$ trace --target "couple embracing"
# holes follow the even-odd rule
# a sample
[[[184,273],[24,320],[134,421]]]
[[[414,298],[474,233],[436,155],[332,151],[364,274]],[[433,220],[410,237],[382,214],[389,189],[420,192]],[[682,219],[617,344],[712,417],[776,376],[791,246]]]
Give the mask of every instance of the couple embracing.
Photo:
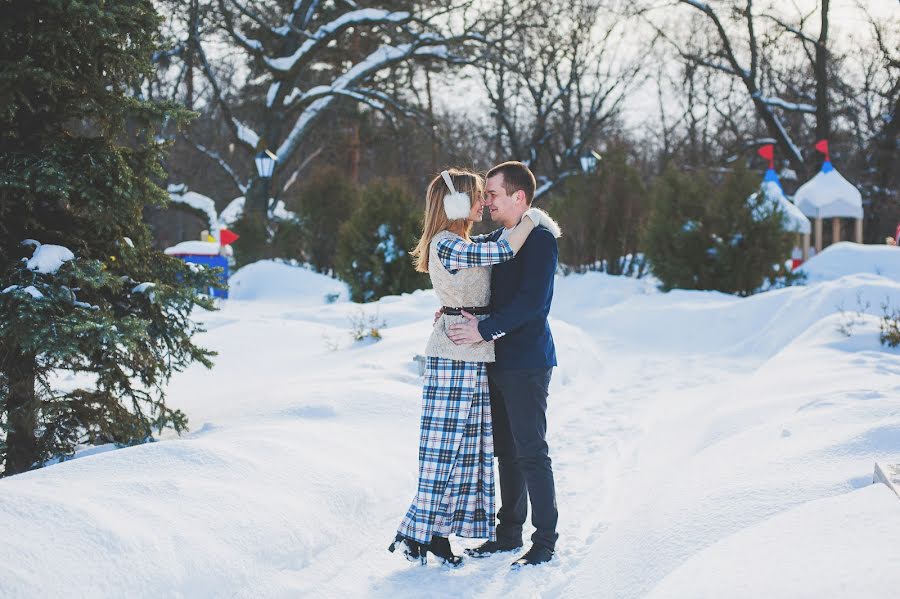
[[[448,536],[487,539],[465,553],[473,559],[522,549],[522,531],[530,501],[534,532],[531,548],[511,565],[515,568],[551,561],[558,536],[556,529],[558,517],[552,468],[546,438],[546,407],[552,369],[556,364],[555,348],[547,320],[557,264],[559,227],[546,213],[531,207],[536,187],[535,177],[523,162],[507,162],[492,168],[484,179],[474,171],[451,169],[434,178],[428,186],[422,236],[413,254],[417,270],[428,273],[441,304],[427,347],[419,451],[419,476],[417,492],[388,550],[401,552],[407,559],[425,564],[429,552],[446,565],[460,566],[464,558],[453,553]],[[485,206],[500,228],[486,235],[469,237],[474,222],[481,222]],[[495,516],[494,455],[498,460],[501,506]]]

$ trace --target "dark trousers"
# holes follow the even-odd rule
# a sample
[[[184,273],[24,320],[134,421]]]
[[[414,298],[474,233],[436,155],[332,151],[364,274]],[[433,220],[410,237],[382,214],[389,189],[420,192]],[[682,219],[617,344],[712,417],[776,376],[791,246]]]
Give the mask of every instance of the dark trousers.
[[[532,511],[532,523],[537,530],[532,536],[532,543],[554,550],[558,536],[556,529],[558,518],[554,481],[546,436],[546,414],[548,391],[552,369],[498,370],[489,365],[488,374],[492,412],[494,451],[498,464],[502,505],[498,512],[497,536],[499,540],[521,542],[523,525],[526,519],[529,497]]]

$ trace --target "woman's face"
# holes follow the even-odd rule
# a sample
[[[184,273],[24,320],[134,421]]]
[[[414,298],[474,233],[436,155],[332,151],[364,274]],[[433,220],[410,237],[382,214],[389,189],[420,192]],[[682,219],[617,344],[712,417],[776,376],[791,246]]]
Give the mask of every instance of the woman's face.
[[[478,193],[473,203],[468,219],[473,222],[481,222],[483,218],[484,206],[483,198],[481,193]]]

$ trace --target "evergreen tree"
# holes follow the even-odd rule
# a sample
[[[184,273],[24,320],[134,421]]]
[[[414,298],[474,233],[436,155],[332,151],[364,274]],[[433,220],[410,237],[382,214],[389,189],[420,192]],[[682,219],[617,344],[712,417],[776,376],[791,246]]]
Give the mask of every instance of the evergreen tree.
[[[567,178],[549,203],[548,209],[566,233],[559,241],[560,261],[577,271],[598,269],[613,274],[632,274],[641,269],[641,264],[635,259],[646,212],[645,191],[640,172],[628,162],[627,147],[617,146],[604,153],[602,164],[596,173]]]
[[[279,252],[285,257],[302,258],[310,263],[318,272],[329,273],[334,270],[337,244],[340,228],[352,215],[359,201],[359,191],[349,178],[338,168],[330,166],[313,171],[308,181],[296,197],[285,199],[287,208],[297,214],[300,223],[294,228],[287,228],[282,224],[273,242]],[[294,242],[284,247],[290,240]]]
[[[182,432],[188,423],[184,414],[166,406],[164,388],[171,375],[196,360],[209,366],[212,353],[193,344],[192,335],[201,329],[189,319],[194,306],[212,309],[211,301],[195,292],[216,284],[215,272],[192,268],[152,249],[150,233],[142,218],[145,207],[165,205],[169,197],[157,184],[163,175],[159,165],[165,145],[156,135],[161,122],[178,125],[190,115],[174,105],[149,102],[133,95],[150,68],[160,19],[151,0],[76,0],[39,2],[11,0],[0,9],[0,50],[5,62],[0,98],[0,355],[0,458],[5,475],[26,471],[56,457],[71,455],[79,443],[140,443],[167,426]],[[60,264],[48,268],[45,258],[56,255]],[[76,383],[60,384],[66,373],[74,374]]]
[[[358,206],[350,218],[341,228],[337,243],[336,268],[338,276],[350,286],[353,301],[366,302],[376,300],[382,296],[412,291],[430,285],[427,276],[416,272],[407,251],[416,245],[421,231],[421,219],[423,207],[398,180],[389,179],[375,182],[365,188]]]
[[[684,173],[670,168],[659,177],[652,189],[652,210],[643,243],[653,274],[659,278],[664,290],[679,289],[714,290],[748,296],[765,286],[779,282],[790,283],[796,278],[783,266],[792,246],[792,236],[784,230],[784,215],[776,201],[759,189],[759,175],[740,167],[716,181],[713,174],[703,171]]]

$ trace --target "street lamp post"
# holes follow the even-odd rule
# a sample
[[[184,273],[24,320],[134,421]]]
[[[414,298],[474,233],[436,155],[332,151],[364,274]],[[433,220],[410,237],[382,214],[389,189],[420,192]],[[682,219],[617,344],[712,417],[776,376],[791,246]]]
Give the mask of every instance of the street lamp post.
[[[596,169],[599,162],[602,158],[600,154],[593,150],[588,150],[584,155],[580,157],[580,162],[583,173],[588,174],[593,173]]]
[[[256,154],[255,161],[258,173],[263,182],[263,190],[265,198],[264,204],[266,208],[266,214],[268,214],[269,204],[269,185],[274,169],[277,156],[267,149]]]

